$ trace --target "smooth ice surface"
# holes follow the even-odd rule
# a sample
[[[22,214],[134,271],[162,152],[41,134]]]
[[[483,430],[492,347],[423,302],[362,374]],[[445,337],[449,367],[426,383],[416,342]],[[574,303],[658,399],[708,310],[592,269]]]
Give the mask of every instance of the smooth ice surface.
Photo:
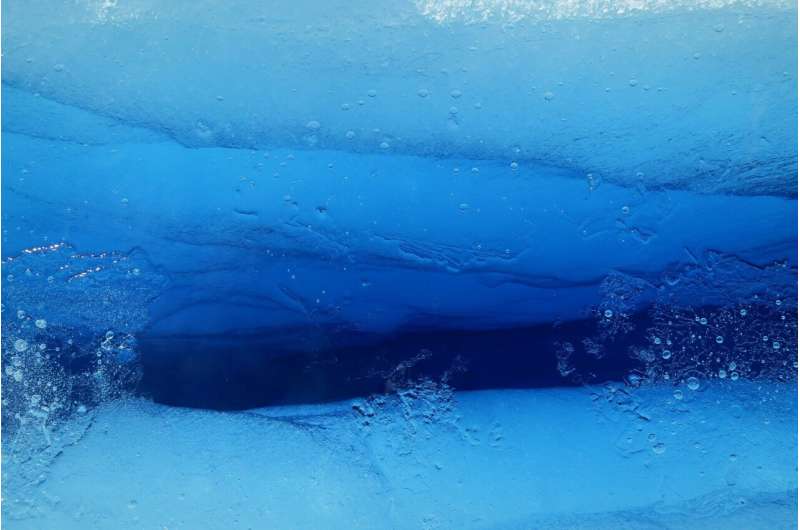
[[[238,414],[169,408],[142,401],[121,402],[98,410],[80,441],[57,456],[41,485],[16,489],[5,501],[4,522],[18,529],[155,528],[322,528],[468,529],[577,528],[582,529],[785,528],[796,515],[796,391],[785,385],[742,383],[713,385],[675,401],[671,387],[655,387],[629,394],[619,386],[616,391],[600,388],[460,393],[445,401],[410,395],[376,401],[254,410]]]

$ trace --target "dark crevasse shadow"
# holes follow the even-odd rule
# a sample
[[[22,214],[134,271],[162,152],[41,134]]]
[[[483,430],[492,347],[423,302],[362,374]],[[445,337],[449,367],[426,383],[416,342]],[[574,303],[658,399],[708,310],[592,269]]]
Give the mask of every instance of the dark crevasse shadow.
[[[792,381],[797,367],[796,306],[774,297],[754,297],[754,303],[693,308],[652,305],[631,313],[600,309],[581,320],[496,329],[448,329],[421,324],[389,334],[367,333],[343,327],[268,330],[246,333],[162,335],[145,332],[137,337],[142,379],[137,391],[159,403],[183,407],[235,410],[285,404],[326,402],[400,391],[426,380],[457,390],[571,387],[616,382],[635,387],[646,382],[694,386],[693,381],[709,379]],[[325,340],[309,341],[296,340],[313,332]]]
[[[615,343],[614,348],[599,353],[581,341],[595,331],[596,321],[588,319],[573,322],[496,330],[411,330],[384,337],[364,337],[340,331],[336,341],[350,345],[303,352],[276,351],[269,337],[256,335],[240,336],[221,336],[139,337],[143,375],[139,391],[158,402],[176,406],[230,410],[281,404],[326,402],[389,392],[408,381],[428,379],[445,383],[458,390],[571,386],[623,379],[641,363],[628,355],[629,346],[641,341],[640,334],[633,333]],[[563,352],[565,343],[570,343],[568,365]],[[643,321],[647,316],[639,314],[633,320]]]

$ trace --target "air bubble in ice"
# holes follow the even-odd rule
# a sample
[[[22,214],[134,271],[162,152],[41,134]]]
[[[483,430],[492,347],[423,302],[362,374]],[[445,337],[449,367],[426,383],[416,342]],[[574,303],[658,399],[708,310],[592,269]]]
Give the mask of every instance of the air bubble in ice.
[[[417,95],[422,98],[426,98],[429,94],[429,91],[426,89],[420,89],[417,91]]]
[[[740,312],[739,312],[741,316],[746,316],[747,314],[747,310],[745,309],[741,309]]]
[[[450,92],[450,96],[455,99],[460,98],[462,94],[461,91],[456,89],[457,90],[453,90]]]
[[[555,96],[552,92],[548,91],[543,94],[543,98],[547,101],[549,101],[553,100]]]
[[[666,445],[662,442],[658,442],[658,443],[653,444],[652,449],[655,454],[663,454],[666,450]]]
[[[724,379],[727,377],[727,373],[726,370],[722,369],[721,368],[718,372],[718,375],[720,379]]]
[[[662,353],[662,358],[665,360],[667,360],[671,358],[671,354],[672,355],[670,350],[664,350]]]
[[[606,309],[604,312],[604,316],[609,319],[612,318],[613,314],[613,311],[609,309]]]
[[[780,349],[781,345],[778,341],[774,341],[772,344],[773,349],[777,350]]]
[[[698,378],[694,377],[689,377],[686,381],[687,387],[691,390],[695,391],[699,389],[700,385],[700,382]]]
[[[19,352],[23,352],[27,350],[28,348],[28,344],[26,340],[22,339],[17,339],[14,343],[14,349]]]
[[[47,323],[46,320],[42,319],[37,319],[35,322],[36,327],[40,329],[44,329],[47,327]]]
[[[677,400],[682,400],[683,398],[683,392],[679,389],[677,389],[673,391],[673,397]]]
[[[317,130],[321,127],[319,122],[315,120],[311,120],[306,124],[306,128],[310,130]]]
[[[716,336],[715,340],[717,344],[721,344],[724,342],[724,338],[721,336]]]

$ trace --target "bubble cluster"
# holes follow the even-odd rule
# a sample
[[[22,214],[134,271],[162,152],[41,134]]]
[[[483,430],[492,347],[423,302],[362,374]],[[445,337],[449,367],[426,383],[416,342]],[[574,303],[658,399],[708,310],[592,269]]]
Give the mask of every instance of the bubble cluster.
[[[354,402],[352,406],[353,411],[360,420],[363,427],[370,427],[374,422],[383,421],[392,422],[394,416],[390,414],[382,415],[384,409],[399,407],[407,429],[406,434],[413,438],[421,426],[433,424],[448,418],[454,407],[454,391],[450,384],[451,379],[458,373],[463,372],[466,368],[461,358],[456,356],[439,377],[419,376],[416,370],[428,362],[435,356],[433,351],[423,348],[414,355],[398,363],[388,370],[380,370],[372,374],[384,380],[386,385],[386,393]]]
[[[4,282],[4,304],[13,308],[16,319],[2,318],[3,427],[12,436],[24,436],[29,430],[40,443],[50,444],[50,433],[58,429],[60,424],[78,412],[120,395],[132,387],[138,377],[134,332],[147,322],[146,305],[165,285],[164,277],[151,272],[147,260],[135,254],[98,253],[81,255],[63,243],[24,250],[20,255],[6,258],[2,264],[4,276],[11,274],[17,278],[13,283]]]
[[[602,301],[595,310],[595,333],[585,339],[604,350],[624,351],[635,364],[624,381],[632,388],[652,384],[669,384],[692,392],[702,390],[708,381],[723,381],[727,384],[737,384],[741,379],[792,382],[797,380],[797,300],[784,286],[792,282],[775,281],[782,273],[792,271],[778,264],[754,272],[773,279],[770,283],[762,282],[763,291],[741,295],[735,279],[741,277],[741,263],[710,253],[706,258],[711,262],[708,266],[689,268],[688,272],[667,277],[663,287],[616,271],[605,278],[600,287]],[[716,281],[726,283],[719,288],[728,288],[728,302],[706,307],[694,307],[685,304],[692,299],[691,293]],[[570,367],[575,358],[562,347],[555,352],[561,369]],[[675,400],[683,400],[686,394],[676,391]],[[570,377],[580,379],[581,375],[570,371]],[[724,267],[721,272],[714,267]]]
[[[597,311],[599,317],[598,324],[599,340],[603,342],[613,340],[617,336],[626,334],[633,330],[630,318],[647,286],[642,280],[619,272],[614,272],[606,277],[600,285],[600,291],[603,301]]]
[[[572,362],[572,358],[575,352],[575,346],[570,342],[567,341],[556,343],[556,348],[557,368],[559,373],[562,377],[566,377],[575,372],[576,368]]]

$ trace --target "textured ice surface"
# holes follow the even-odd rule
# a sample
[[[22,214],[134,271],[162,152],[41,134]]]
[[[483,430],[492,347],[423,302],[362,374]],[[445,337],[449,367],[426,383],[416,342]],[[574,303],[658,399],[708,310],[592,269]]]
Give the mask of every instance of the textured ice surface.
[[[85,131],[43,120],[37,124],[10,114],[7,129],[24,131],[85,141],[108,142],[104,128],[121,124],[137,125],[191,147],[218,146],[256,148],[291,147],[513,161],[524,166],[546,164],[618,182],[750,194],[792,195],[795,189],[796,141],[795,17],[792,2],[540,2],[396,2],[389,6],[306,0],[283,6],[244,2],[169,2],[46,1],[8,2],[4,7],[4,81],[22,92],[16,105],[24,105],[28,93],[99,114]]]
[[[620,388],[459,393],[443,409],[440,395],[375,401],[223,413],[168,408],[137,400],[99,409],[83,439],[55,461],[41,490],[19,488],[6,498],[5,524],[17,529],[130,528],[303,528],[486,529],[576,529],[789,528],[796,515],[796,477],[788,471],[796,464],[796,429],[785,431],[785,423],[796,425],[796,393],[789,387],[740,383],[733,392],[719,384],[676,401],[669,387],[647,389],[622,408],[617,402],[626,393]],[[22,518],[25,501],[37,507],[39,518]]]

